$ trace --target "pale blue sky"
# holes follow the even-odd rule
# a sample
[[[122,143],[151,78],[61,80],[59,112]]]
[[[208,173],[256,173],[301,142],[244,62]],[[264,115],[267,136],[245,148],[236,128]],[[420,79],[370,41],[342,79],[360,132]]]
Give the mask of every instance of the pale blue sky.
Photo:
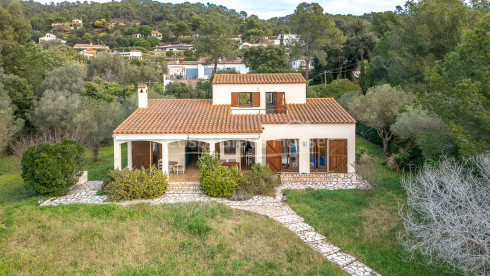
[[[262,19],[267,19],[273,17],[287,15],[293,13],[297,5],[306,0],[205,0],[197,1],[187,0],[190,2],[212,3],[225,6],[231,9],[239,11],[245,10],[249,15],[253,14],[257,15]],[[317,2],[323,7],[325,11],[331,14],[347,14],[360,15],[371,12],[394,11],[397,5],[403,6],[406,0],[320,0],[311,2]],[[163,0],[162,2],[181,3],[187,1],[173,0]],[[37,0],[44,3],[53,2],[60,2],[60,0]],[[94,2],[107,2],[111,0],[97,0]],[[77,0],[67,0],[74,3]]]

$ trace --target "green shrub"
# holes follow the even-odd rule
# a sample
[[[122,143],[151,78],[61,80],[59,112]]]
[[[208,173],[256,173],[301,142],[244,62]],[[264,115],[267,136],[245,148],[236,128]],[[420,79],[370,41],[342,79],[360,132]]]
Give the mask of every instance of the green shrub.
[[[241,174],[236,167],[228,168],[220,165],[221,161],[215,154],[211,155],[206,149],[204,154],[199,157],[198,166],[200,170],[199,179],[200,184],[199,187],[205,194],[216,197],[230,197],[235,191],[238,181],[240,181]]]
[[[245,172],[245,180],[239,182],[239,186],[237,188],[237,192],[244,193],[250,193],[254,195],[269,195],[274,196],[275,188],[281,185],[281,181],[279,176],[273,173],[267,165],[254,164],[251,166],[251,170]]]
[[[347,79],[337,79],[326,85],[322,84],[307,87],[307,94],[309,98],[318,97],[322,98],[327,97],[332,97],[338,100],[344,93],[351,92],[361,92],[361,87]]]
[[[168,182],[167,175],[158,171],[158,169],[152,166],[150,169],[138,169],[119,171],[110,171],[109,178],[104,184],[104,191],[107,195],[109,200],[114,201],[148,198],[155,198],[160,196],[165,193]]]
[[[28,147],[26,151],[23,153],[21,162],[22,168],[22,176],[27,189],[33,191],[38,194],[52,196],[59,196],[67,193],[69,189],[77,180],[76,174],[80,171],[82,164],[83,147],[75,140],[64,139],[53,145],[49,143],[43,143]]]

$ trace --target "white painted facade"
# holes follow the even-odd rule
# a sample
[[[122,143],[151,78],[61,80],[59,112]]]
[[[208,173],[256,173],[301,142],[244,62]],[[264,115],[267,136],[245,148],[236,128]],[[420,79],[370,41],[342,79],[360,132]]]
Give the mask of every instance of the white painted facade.
[[[213,104],[231,104],[231,94],[235,92],[260,92],[260,107],[250,107],[246,108],[236,107],[231,107],[232,114],[256,114],[263,113],[266,108],[266,92],[285,92],[286,104],[302,104],[306,103],[306,83],[296,83],[294,84],[225,84],[213,85]]]
[[[201,80],[205,80],[209,79],[212,74],[214,69],[214,65],[206,65],[199,63],[195,62],[195,64],[185,64],[185,61],[180,64],[167,64],[167,74],[170,78],[185,79],[195,79],[196,77]],[[245,64],[241,63],[219,63],[217,67],[218,71],[230,70],[234,70],[240,74],[246,74],[250,72],[250,70]],[[188,74],[192,70],[192,75]],[[197,70],[197,76],[195,73]]]
[[[306,60],[304,59],[295,59],[297,60],[292,60],[289,62],[293,70],[294,69],[296,70],[301,69],[306,69]],[[310,61],[309,69],[314,69],[313,62],[313,58],[311,58]]]
[[[48,41],[57,39],[56,35],[50,33],[46,33],[45,36],[39,38],[39,42],[46,41]],[[61,39],[59,39],[62,43],[66,43],[66,41]]]

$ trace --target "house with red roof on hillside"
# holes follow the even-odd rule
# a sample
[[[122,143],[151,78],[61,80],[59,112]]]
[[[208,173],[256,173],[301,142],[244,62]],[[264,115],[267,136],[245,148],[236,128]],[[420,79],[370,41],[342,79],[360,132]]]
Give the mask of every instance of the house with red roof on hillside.
[[[179,175],[196,175],[198,157],[202,154],[205,148],[218,155],[224,165],[237,167],[242,170],[249,169],[253,163],[267,164],[273,172],[300,174],[322,173],[349,174],[355,173],[355,120],[332,98],[306,98],[306,81],[301,73],[285,73],[281,74],[215,74],[212,83],[212,99],[148,99],[148,84],[138,84],[138,108],[113,131],[114,149],[114,169],[118,170],[122,169],[121,145],[127,144],[127,168],[147,168],[154,165],[169,175],[170,180]]]

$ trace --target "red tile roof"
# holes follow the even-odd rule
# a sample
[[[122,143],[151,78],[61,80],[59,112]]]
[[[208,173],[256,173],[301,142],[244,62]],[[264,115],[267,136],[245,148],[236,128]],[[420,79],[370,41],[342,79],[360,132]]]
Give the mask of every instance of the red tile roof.
[[[213,105],[211,99],[149,99],[147,108],[139,108],[114,130],[113,134],[182,134],[225,133],[261,133],[263,128],[261,124],[307,124],[356,123],[354,119],[332,98],[321,98],[317,99],[307,99],[306,104],[287,104],[288,114],[271,114],[263,115],[253,114],[231,115],[231,105]]]
[[[307,83],[303,76],[299,73],[274,73],[272,74],[216,74],[213,79],[213,84],[273,84],[296,83]]]

